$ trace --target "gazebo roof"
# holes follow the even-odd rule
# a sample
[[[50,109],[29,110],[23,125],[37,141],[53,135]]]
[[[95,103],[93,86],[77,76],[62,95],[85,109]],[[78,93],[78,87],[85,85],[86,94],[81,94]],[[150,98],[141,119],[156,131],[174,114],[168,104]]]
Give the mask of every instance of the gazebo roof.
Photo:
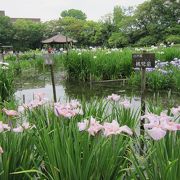
[[[77,42],[77,41],[72,39],[68,37],[66,39],[66,36],[59,34],[57,35],[56,35],[48,39],[42,41],[43,44],[63,44],[67,43],[68,41],[68,43],[73,42]],[[67,42],[66,41],[67,39]]]

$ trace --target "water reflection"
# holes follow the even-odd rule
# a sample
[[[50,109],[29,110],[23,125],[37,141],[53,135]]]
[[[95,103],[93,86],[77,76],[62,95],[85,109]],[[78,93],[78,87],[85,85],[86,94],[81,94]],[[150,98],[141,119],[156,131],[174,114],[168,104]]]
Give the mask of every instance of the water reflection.
[[[70,99],[80,99],[85,98],[86,101],[89,101],[92,97],[101,98],[107,97],[109,95],[113,93],[120,94],[123,98],[127,98],[132,100],[132,105],[137,108],[140,106],[140,91],[128,88],[128,86],[123,84],[119,82],[113,82],[94,84],[87,83],[69,82],[64,80],[64,77],[62,73],[56,73],[55,76],[56,87],[57,99],[61,101],[61,102],[65,102]],[[33,98],[33,94],[38,92],[42,92],[46,93],[48,98],[52,100],[53,98],[53,90],[52,90],[50,74],[45,74],[47,75],[37,75],[33,77],[22,77],[20,83],[18,80],[16,86],[17,90],[15,94],[16,98],[22,102],[23,96],[24,94],[25,98],[25,103],[29,102]],[[156,94],[152,92],[147,93],[147,99],[151,100],[155,104],[159,103],[163,105],[165,107],[169,105],[170,104],[176,105],[180,104],[180,97],[178,93],[172,93],[171,98],[168,98],[168,92],[166,91],[164,92],[156,93]]]

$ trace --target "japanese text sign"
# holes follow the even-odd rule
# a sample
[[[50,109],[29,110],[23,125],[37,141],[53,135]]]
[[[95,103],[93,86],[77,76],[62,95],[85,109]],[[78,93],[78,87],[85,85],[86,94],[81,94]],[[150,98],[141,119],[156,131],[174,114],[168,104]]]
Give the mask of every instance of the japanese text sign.
[[[143,53],[141,54],[132,54],[132,63],[134,68],[143,68],[141,67],[148,68],[154,68],[155,66],[155,54],[153,53]]]

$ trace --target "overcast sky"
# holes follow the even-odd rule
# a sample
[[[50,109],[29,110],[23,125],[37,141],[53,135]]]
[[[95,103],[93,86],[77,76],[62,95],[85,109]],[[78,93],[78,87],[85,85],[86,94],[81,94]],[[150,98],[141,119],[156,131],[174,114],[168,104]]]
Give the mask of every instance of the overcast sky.
[[[88,19],[97,20],[101,18],[104,15],[113,11],[113,6],[118,5],[125,7],[131,6],[135,6],[145,1],[146,0],[0,0],[0,10],[5,10],[6,15],[11,17],[28,18],[41,18],[42,21],[45,21],[59,18],[61,11],[69,9],[77,9],[81,10],[86,13]]]

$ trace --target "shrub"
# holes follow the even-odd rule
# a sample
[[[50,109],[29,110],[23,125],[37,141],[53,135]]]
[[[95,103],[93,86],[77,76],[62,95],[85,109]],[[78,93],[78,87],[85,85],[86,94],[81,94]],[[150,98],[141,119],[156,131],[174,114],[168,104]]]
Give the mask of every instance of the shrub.
[[[178,35],[169,35],[166,39],[167,42],[171,42],[172,44],[172,42],[176,44],[180,44],[180,36]]]

